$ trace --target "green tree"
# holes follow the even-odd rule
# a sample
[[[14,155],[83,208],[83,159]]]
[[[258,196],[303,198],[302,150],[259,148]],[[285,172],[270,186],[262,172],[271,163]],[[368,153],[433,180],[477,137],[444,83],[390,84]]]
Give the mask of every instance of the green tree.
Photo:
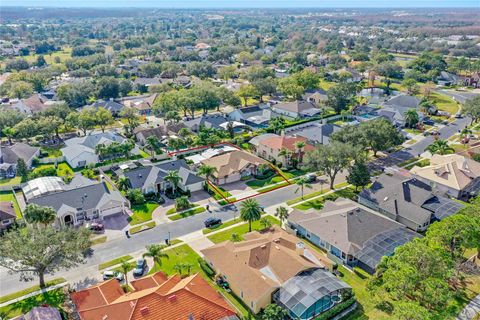
[[[259,222],[263,229],[268,229],[272,226],[272,222],[266,217],[262,217]]]
[[[11,90],[10,88],[9,95],[10,97],[20,99],[29,97],[33,92],[33,88],[31,84],[25,81],[18,81],[11,85]]]
[[[242,240],[241,236],[236,233],[232,233],[230,239],[230,241],[235,242],[240,242]]]
[[[343,110],[347,109],[352,102],[353,104],[356,91],[356,87],[354,83],[342,82],[336,86],[334,86],[327,90],[327,98],[326,105],[335,110],[338,114]]]
[[[102,77],[97,81],[96,86],[96,94],[97,98],[101,99],[105,99],[116,98],[119,96],[119,85],[118,80],[112,77]]]
[[[315,150],[309,152],[305,155],[304,166],[314,171],[323,171],[330,179],[330,189],[334,190],[334,182],[337,174],[350,166],[353,151],[351,145],[335,141],[328,145],[318,145]]]
[[[72,228],[63,228],[59,230],[50,226],[43,228],[37,228],[33,226],[27,226],[26,228],[18,229],[8,232],[3,236],[0,242],[0,266],[19,274],[21,279],[25,281],[31,280],[35,277],[39,277],[39,284],[41,288],[45,288],[45,275],[54,273],[61,269],[68,269],[76,266],[84,261],[84,254],[90,248],[89,231],[85,228],[76,229]]]
[[[121,111],[120,116],[127,121],[126,130],[131,134],[133,134],[135,129],[140,123],[136,108],[131,107],[126,107]]]
[[[118,185],[119,190],[123,191],[127,191],[129,189],[130,183],[129,178],[125,176],[120,176],[117,182],[117,187]]]
[[[414,109],[410,109],[406,111],[404,115],[405,121],[407,127],[412,128],[416,127],[419,122],[419,116],[416,110]]]
[[[12,139],[15,135],[15,129],[11,127],[5,127],[2,131],[3,134],[7,137],[9,144],[12,144]]]
[[[85,108],[87,109],[83,109],[79,112],[76,125],[78,129],[82,131],[85,136],[86,136],[88,130],[92,129],[95,126],[96,122],[96,113],[94,109],[90,108]]]
[[[129,283],[128,280],[128,274],[134,267],[135,269],[135,264],[131,262],[127,261],[126,261],[122,263],[119,268],[122,273],[124,274],[125,278],[125,284],[128,288]]]
[[[312,188],[312,186],[307,178],[302,176],[295,181],[295,183],[298,187],[295,192],[296,193],[299,191],[301,191],[301,197],[303,200],[304,194],[304,188]]]
[[[21,181],[25,183],[28,179],[29,170],[28,167],[25,162],[22,158],[18,158],[17,162],[16,171],[16,175],[21,177]]]
[[[383,118],[380,118],[365,122],[364,122],[359,126],[359,130],[361,136],[357,142],[360,146],[365,142],[365,147],[370,148],[374,152],[374,156],[376,156],[378,151],[386,151],[391,148],[395,147],[403,143],[404,139],[400,132],[387,120]],[[349,142],[355,144],[356,139]]]
[[[261,315],[261,320],[283,320],[287,318],[288,314],[287,310],[286,310],[281,307],[273,303],[266,306]]]
[[[429,151],[433,154],[437,154],[444,155],[453,153],[456,151],[451,147],[449,146],[448,141],[440,139],[435,141],[425,149]]]
[[[160,142],[158,138],[157,137],[152,135],[152,136],[147,137],[146,142],[147,147],[150,151],[152,159],[154,157],[155,153],[160,153],[161,151],[159,145],[160,147]]]
[[[280,117],[277,117],[270,120],[268,129],[272,132],[277,133],[277,134],[284,128],[286,123],[285,119],[284,119]]]
[[[276,208],[275,215],[281,222],[282,223],[283,223],[288,220],[289,215],[288,210],[286,207],[282,206]]]
[[[263,96],[266,95],[270,95],[275,93],[276,91],[276,84],[273,78],[269,77],[270,78],[264,78],[256,80],[252,83],[258,94],[261,103],[262,101],[263,103]]]
[[[250,198],[243,201],[240,205],[240,218],[244,221],[248,221],[249,225],[249,232],[253,231],[252,230],[251,226],[252,222],[260,220],[262,211],[263,211],[258,202],[254,199]]]
[[[407,89],[407,93],[409,94],[413,94],[416,90],[415,89],[419,90],[418,89],[417,83],[415,79],[413,79],[409,78],[411,79],[406,79],[402,81],[402,86],[403,86]]]
[[[393,314],[395,317],[395,319],[402,320],[431,320],[432,316],[431,312],[427,309],[421,306],[416,302],[398,302],[394,304],[394,310]]]
[[[164,245],[153,244],[151,245],[146,246],[146,250],[147,250],[143,255],[144,259],[146,257],[151,257],[154,261],[154,263],[160,267],[162,266],[162,259],[165,258],[169,258],[168,254],[163,251],[167,247]]]
[[[370,173],[367,166],[364,161],[355,161],[354,165],[349,169],[349,173],[347,177],[347,182],[355,186],[356,190],[358,190],[358,187],[364,187],[370,183],[370,177],[371,179]]]
[[[23,211],[23,215],[25,219],[28,223],[35,224],[41,224],[46,226],[54,222],[56,218],[56,212],[53,208],[44,206],[40,206],[32,203],[27,205]]]
[[[128,189],[126,192],[126,198],[133,204],[141,204],[145,203],[145,198],[141,190],[139,189]]]
[[[175,207],[177,210],[178,211],[189,209],[191,206],[187,196],[182,196],[175,199]]]
[[[183,179],[179,176],[178,171],[169,171],[165,177],[164,180],[169,183],[172,187],[173,194],[175,194],[179,184],[182,180]]]
[[[246,106],[248,105],[248,99],[251,98],[258,96],[259,96],[259,92],[258,92],[257,88],[252,85],[242,85],[236,93],[238,97],[240,97],[243,101],[243,105]]]
[[[291,151],[285,148],[281,148],[278,153],[278,156],[283,158],[283,165],[284,167],[288,167],[290,164],[292,153]]]
[[[278,90],[291,99],[296,100],[301,99],[302,96],[305,91],[305,88],[297,83],[297,82],[294,78],[290,77],[279,79],[277,85]]]
[[[471,125],[476,122],[480,119],[480,96],[477,96],[473,98],[466,101],[462,108],[462,113],[467,116],[471,117]]]
[[[95,120],[96,124],[100,126],[103,133],[105,130],[106,126],[107,126],[113,123],[113,117],[110,111],[109,111],[102,107],[99,107],[95,114]]]
[[[217,171],[217,168],[215,167],[203,164],[198,167],[197,173],[201,176],[205,177],[206,181],[209,181],[214,175]]]

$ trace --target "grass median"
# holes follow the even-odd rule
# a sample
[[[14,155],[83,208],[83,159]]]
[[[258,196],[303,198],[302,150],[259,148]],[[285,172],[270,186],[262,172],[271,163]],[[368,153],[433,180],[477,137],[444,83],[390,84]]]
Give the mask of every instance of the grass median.
[[[106,262],[99,265],[98,269],[101,270],[105,269],[110,267],[133,259],[133,257],[129,255],[125,255],[112,260]]]
[[[240,236],[240,239],[243,240],[243,235],[247,233],[249,228],[248,223],[243,223],[243,224],[221,232],[215,234],[208,237],[211,241],[215,243],[219,243],[230,239],[233,233],[235,233]],[[252,231],[258,230],[262,230],[263,226],[261,225],[260,221],[254,221],[252,224]],[[274,225],[280,225],[280,221],[274,217],[266,215],[265,217]]]
[[[40,286],[39,285],[35,285],[26,289],[10,294],[0,297],[0,303],[5,303],[5,302],[13,300],[39,290],[40,290]],[[52,280],[47,282],[46,283],[46,288],[68,281],[64,278],[56,278]]]

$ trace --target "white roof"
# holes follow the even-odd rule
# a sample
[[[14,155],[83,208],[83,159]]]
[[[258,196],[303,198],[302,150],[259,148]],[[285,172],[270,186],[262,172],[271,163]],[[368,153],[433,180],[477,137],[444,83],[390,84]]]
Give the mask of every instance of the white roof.
[[[22,189],[25,196],[27,200],[43,195],[52,193],[56,192],[65,191],[66,187],[63,181],[60,177],[46,176],[48,177],[43,177],[37,178],[28,182]]]

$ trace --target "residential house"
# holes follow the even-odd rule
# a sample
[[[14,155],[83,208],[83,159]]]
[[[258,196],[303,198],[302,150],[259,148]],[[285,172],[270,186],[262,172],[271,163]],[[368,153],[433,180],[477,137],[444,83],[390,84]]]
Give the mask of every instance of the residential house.
[[[42,206],[51,207],[58,213],[54,224],[57,226],[68,225],[72,225],[76,226],[90,220],[102,219],[107,216],[119,213],[125,213],[125,208],[128,207],[128,203],[118,191],[109,189],[105,182],[97,183],[79,187],[70,187],[64,184],[60,177],[42,177],[30,181],[22,188],[23,194],[27,204],[33,203]]]
[[[466,86],[470,86],[475,88],[479,88],[480,86],[480,72],[475,72],[470,76],[466,77],[464,83]]]
[[[401,94],[393,97],[383,103],[383,108],[377,111],[378,115],[386,118],[393,123],[400,126],[405,126],[405,114],[408,110],[413,109],[418,110],[421,100],[418,98],[413,96]],[[422,118],[421,114],[418,115]]]
[[[436,79],[438,85],[443,86],[449,86],[458,84],[460,81],[460,77],[452,73],[447,72],[445,71],[441,71],[439,76]]]
[[[410,171],[414,177],[428,184],[433,189],[438,191],[443,194],[459,199],[469,198],[477,195],[480,189],[480,163],[472,159],[457,154],[443,155],[434,154],[431,159],[429,166],[421,167],[415,166]]]
[[[425,183],[417,179],[396,174],[393,175],[383,174],[374,181],[370,188],[362,190],[358,196],[358,202],[394,220],[403,224],[414,231],[422,231],[426,230],[432,221],[439,220],[458,212],[464,206],[459,203],[444,197],[438,196],[433,193],[431,187]]]
[[[325,90],[319,89],[315,89],[313,90],[307,90],[305,94],[302,96],[303,100],[313,103],[316,107],[320,108],[323,107],[328,99],[327,95]]]
[[[100,109],[98,108],[103,108],[111,112],[114,117],[118,117],[125,106],[117,102],[112,99],[108,100],[98,100],[93,103],[93,104],[83,107],[87,109],[92,108],[96,110]]]
[[[10,105],[10,108],[29,115],[35,114],[46,110],[49,107],[59,102],[50,101],[45,97],[40,94],[35,94],[30,97],[26,99],[19,100],[19,101]]]
[[[155,100],[157,96],[157,92],[153,94],[144,96],[136,97],[129,97],[123,98],[119,101],[125,106],[128,107],[132,107],[138,110],[139,115],[151,115],[153,111],[153,105]]]
[[[222,124],[226,125],[230,120],[226,115],[218,114],[203,115],[194,119],[184,121],[184,125],[188,128],[193,132],[198,132],[202,126],[209,129],[214,129],[225,130],[221,126]]]
[[[240,108],[238,108],[228,114],[228,118],[233,121],[241,122],[253,128],[266,128],[273,115],[272,110],[267,106],[262,106],[255,106]]]
[[[160,126],[149,128],[141,127],[137,127],[134,132],[138,142],[141,145],[145,145],[149,136],[154,136],[160,141],[164,140],[171,136],[177,135],[179,131],[183,128],[188,128],[181,122],[175,124],[171,124]]]
[[[128,178],[131,189],[141,189],[144,194],[165,192],[166,189],[172,187],[165,179],[169,171],[176,171],[181,179],[178,188],[185,192],[194,192],[202,190],[206,180],[192,172],[184,160],[181,160],[173,160],[154,165],[146,166],[123,172],[123,175]]]
[[[396,247],[400,246],[418,236],[416,232],[409,230],[405,226],[351,200],[342,198],[332,201],[327,201],[321,210],[311,209],[307,211],[294,210],[289,216],[288,221],[289,227],[297,232],[298,236],[304,237],[314,244],[326,250],[329,258],[351,267],[358,266],[370,273],[374,272],[382,257],[392,255]]]
[[[29,169],[32,165],[33,159],[39,156],[40,152],[40,148],[31,146],[27,144],[23,143],[16,143],[9,146],[0,146],[0,178],[11,178],[15,177],[17,164],[18,159],[23,159]]]
[[[285,303],[288,299],[286,293],[296,290],[291,282],[298,283],[294,276],[303,277],[305,281],[313,283],[317,278],[304,272],[311,270],[321,270],[321,274],[329,272],[323,269],[333,268],[332,262],[324,256],[308,248],[301,240],[276,226],[267,231],[260,232],[254,231],[244,235],[245,240],[240,242],[225,241],[206,249],[201,250],[206,261],[214,268],[216,272],[228,282],[232,290],[255,314],[272,302],[272,296],[286,307],[290,314],[295,314],[298,310],[310,309],[313,305],[324,306],[323,309],[317,310],[316,315],[332,306],[324,302],[339,296],[339,290],[349,287],[339,280],[331,289],[319,290],[318,294],[312,295],[304,307],[292,310],[293,305]],[[299,294],[296,299],[305,298]],[[335,278],[330,278],[333,282]]]
[[[274,137],[278,137],[278,135],[273,133],[265,133],[256,136],[249,140],[249,144],[251,149],[255,154],[257,150],[261,141],[267,138]]]
[[[330,140],[330,136],[335,132],[339,131],[342,128],[339,126],[331,123],[313,122],[308,122],[292,127],[284,129],[285,134],[292,136],[297,137],[305,138],[309,144],[313,145],[317,145],[321,144],[325,145],[329,144]]]
[[[99,132],[93,132],[85,136],[69,139],[65,141],[65,147],[61,149],[63,156],[64,154],[65,159],[72,168],[84,167],[90,164],[97,164],[101,160],[95,149],[98,145],[102,144],[107,146],[115,142],[118,143],[124,143],[128,140],[117,133],[113,131],[108,131],[103,133]],[[140,152],[136,145],[130,153],[137,156]]]
[[[202,164],[214,167],[216,171],[213,175],[213,180],[215,184],[220,185],[240,181],[242,178],[251,176],[257,174],[258,165],[268,165],[268,162],[250,153],[240,150],[236,150],[229,152],[220,154],[201,161]]]
[[[279,136],[273,136],[260,140],[255,152],[259,156],[270,161],[274,161],[281,162],[282,160],[284,166],[288,166],[291,165],[292,161],[298,161],[298,163],[301,163],[303,159],[303,155],[307,152],[314,150],[314,146],[308,143],[307,139],[303,137],[287,136],[283,135]],[[291,154],[286,156],[279,155],[283,149],[289,150]],[[306,145],[300,149],[295,145],[298,143],[303,143]]]
[[[290,102],[282,102],[272,105],[271,107],[273,111],[282,116],[292,119],[313,117],[321,113],[321,109],[317,108],[315,104],[311,102],[302,100],[298,100]]]
[[[39,307],[34,307],[27,313],[26,314],[19,317],[15,318],[15,320],[61,320],[63,319],[61,314],[59,310],[55,308],[47,306],[37,306]]]
[[[0,232],[6,229],[10,226],[15,223],[16,219],[16,215],[13,203],[9,201],[1,201],[0,204]]]
[[[150,319],[161,320],[186,319],[233,320],[238,319],[234,308],[227,303],[221,294],[217,292],[204,280],[199,273],[182,279],[179,275],[168,277],[160,271],[156,273],[130,282],[134,290],[126,294],[117,280],[113,279],[101,283],[83,290],[71,293],[70,295],[75,306],[80,320],[143,320]]]
[[[159,85],[163,82],[159,79],[161,78],[146,78],[138,77],[133,81],[134,86],[143,86],[147,88],[148,88],[151,86]]]

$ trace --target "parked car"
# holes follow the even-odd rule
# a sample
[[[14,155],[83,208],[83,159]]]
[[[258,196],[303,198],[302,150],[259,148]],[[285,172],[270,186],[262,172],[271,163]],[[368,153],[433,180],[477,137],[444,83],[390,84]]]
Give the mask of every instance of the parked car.
[[[308,174],[306,177],[307,182],[311,183],[316,181],[317,177],[315,174],[311,173],[312,174]]]
[[[103,280],[108,280],[114,278],[119,281],[123,281],[124,279],[124,274],[120,272],[112,270],[108,270],[103,273]]]
[[[428,125],[434,126],[433,125],[436,123],[431,119],[424,119],[423,122],[423,124]]]
[[[222,223],[222,220],[220,218],[210,217],[204,221],[205,227],[210,228],[210,227],[218,225]]]
[[[95,222],[91,222],[93,223],[88,223],[86,226],[87,229],[95,233],[104,231],[105,228],[103,224]]]
[[[455,118],[462,118],[462,116],[461,112],[457,112],[455,115]]]
[[[133,271],[133,275],[138,277],[143,275],[145,272],[147,265],[146,260],[142,258],[141,258],[137,260],[135,269]]]

